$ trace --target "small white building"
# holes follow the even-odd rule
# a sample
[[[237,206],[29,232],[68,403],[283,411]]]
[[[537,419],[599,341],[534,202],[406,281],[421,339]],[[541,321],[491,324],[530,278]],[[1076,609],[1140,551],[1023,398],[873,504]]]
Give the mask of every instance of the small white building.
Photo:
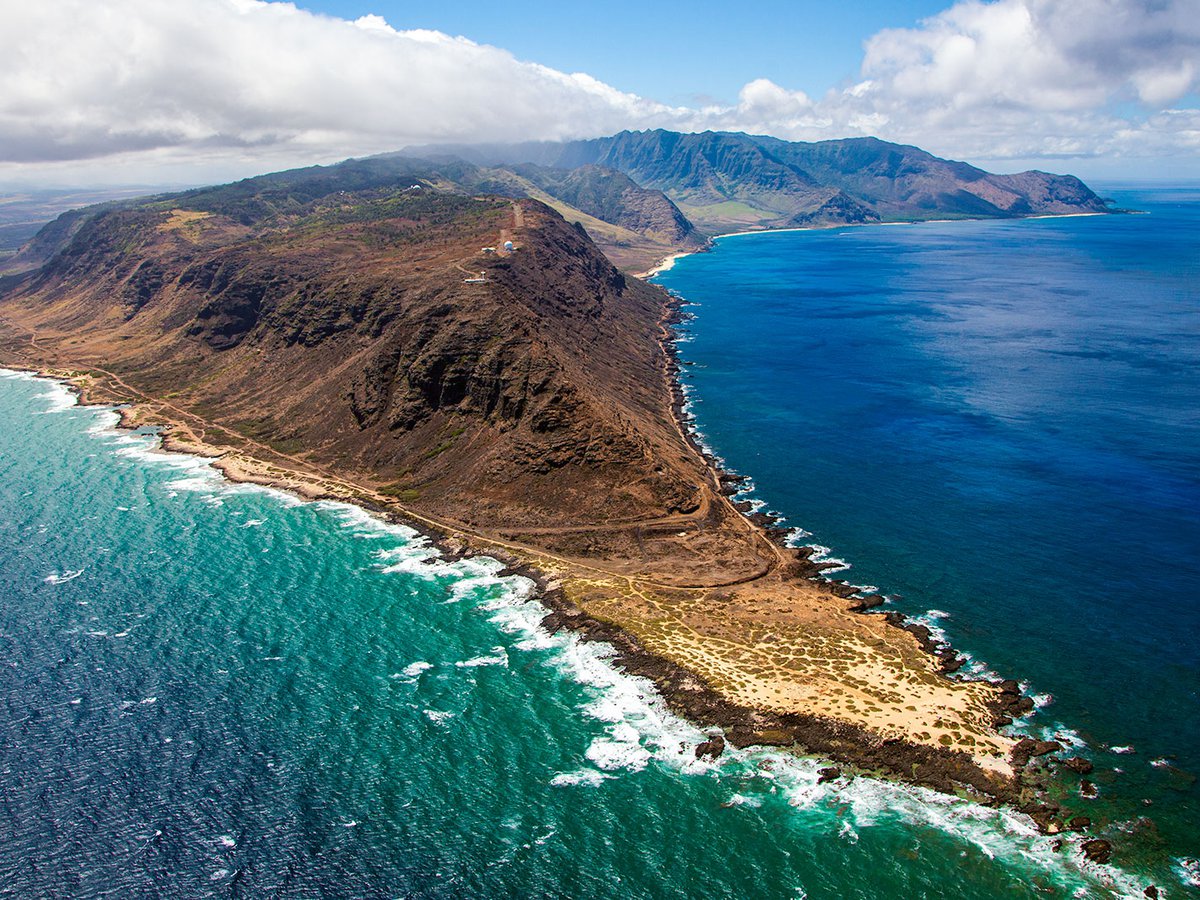
[[[512,252],[514,249],[514,245],[512,241],[505,241],[503,247],[506,252]]]

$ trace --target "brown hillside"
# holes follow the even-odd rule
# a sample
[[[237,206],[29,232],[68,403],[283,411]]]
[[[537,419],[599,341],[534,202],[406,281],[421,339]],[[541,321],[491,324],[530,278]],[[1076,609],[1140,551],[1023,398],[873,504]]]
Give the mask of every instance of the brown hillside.
[[[361,475],[404,495],[413,504],[474,524],[533,525],[604,522],[696,508],[697,467],[663,455],[676,436],[662,398],[664,361],[655,341],[662,312],[659,291],[618,272],[583,234],[536,201],[470,201],[447,197],[454,218],[409,235],[404,217],[317,226],[302,219],[254,230],[217,216],[177,210],[127,210],[106,214],[85,226],[65,253],[14,299],[43,339],[73,332],[72,359],[105,366],[146,392],[171,393],[174,403],[274,445],[303,449],[319,462],[349,464]],[[520,245],[512,254],[480,252],[499,242],[501,230]],[[483,272],[486,283],[465,283]]]

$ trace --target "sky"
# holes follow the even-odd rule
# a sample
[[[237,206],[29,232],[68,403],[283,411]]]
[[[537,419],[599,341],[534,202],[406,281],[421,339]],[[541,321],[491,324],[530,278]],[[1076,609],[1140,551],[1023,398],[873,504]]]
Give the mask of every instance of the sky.
[[[119,184],[199,184],[435,142],[585,139],[628,129],[735,130],[807,141],[873,135],[1004,172],[1035,168],[1104,180],[1194,180],[1200,177],[1200,19],[1195,0],[808,0],[672,4],[621,0],[599,3],[390,0],[45,0],[0,2],[0,184],[83,187]]]

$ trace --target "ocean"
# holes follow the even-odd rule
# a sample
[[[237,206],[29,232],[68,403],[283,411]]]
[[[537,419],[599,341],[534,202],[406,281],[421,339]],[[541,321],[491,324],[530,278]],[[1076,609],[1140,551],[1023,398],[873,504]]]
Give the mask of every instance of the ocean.
[[[866,777],[818,785],[820,762],[770,750],[731,751],[715,763],[694,758],[705,732],[669,714],[649,683],[616,670],[604,645],[544,631],[533,585],[484,557],[448,562],[422,535],[350,507],[227,482],[203,459],[159,452],[153,433],[118,431],[112,409],[79,407],[63,386],[20,373],[0,373],[0,889],[2,897],[393,897],[866,898],[1138,896],[1151,881],[1175,896],[1200,880],[1195,808],[1197,647],[1197,382],[1196,195],[1121,195],[1149,216],[850,229],[723,239],[715,252],[685,258],[659,280],[697,303],[679,344],[698,428],[717,454],[754,479],[754,496],[851,565],[843,577],[878,586],[898,608],[937,624],[982,669],[1027,680],[1045,704],[1023,729],[1067,737],[1097,763],[1095,820],[1123,836],[1114,867],[1083,862],[1075,835],[1060,849],[1021,815]]]

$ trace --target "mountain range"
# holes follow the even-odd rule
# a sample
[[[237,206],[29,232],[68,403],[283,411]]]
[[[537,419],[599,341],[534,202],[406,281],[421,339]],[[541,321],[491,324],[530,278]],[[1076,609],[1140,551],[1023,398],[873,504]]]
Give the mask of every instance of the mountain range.
[[[1009,175],[991,174],[969,164],[941,159],[916,147],[863,138],[804,143],[738,133],[711,132],[687,134],[658,130],[639,132],[626,131],[605,138],[557,143],[424,147],[418,151],[435,157],[454,157],[493,167],[531,163],[563,170],[592,165],[625,174],[642,187],[662,191],[702,233],[712,234],[732,226],[763,228],[822,226],[955,218],[1011,217],[1106,212],[1107,204],[1076,177],[1032,171]]]
[[[230,216],[247,221],[264,212],[299,208],[328,190],[381,190],[413,178],[432,189],[467,196],[483,195],[537,199],[584,229],[623,271],[642,271],[670,254],[702,248],[709,237],[732,230],[834,226],[937,219],[1014,217],[1108,212],[1108,204],[1077,178],[1034,171],[1008,175],[991,174],[965,163],[943,160],[919,149],[870,138],[804,143],[733,133],[683,134],[659,130],[621,133],[601,139],[555,143],[424,147],[322,167],[292,170],[180,196],[208,198]],[[61,230],[109,205],[67,214],[14,258],[0,258],[0,272],[20,270],[40,262]]]

